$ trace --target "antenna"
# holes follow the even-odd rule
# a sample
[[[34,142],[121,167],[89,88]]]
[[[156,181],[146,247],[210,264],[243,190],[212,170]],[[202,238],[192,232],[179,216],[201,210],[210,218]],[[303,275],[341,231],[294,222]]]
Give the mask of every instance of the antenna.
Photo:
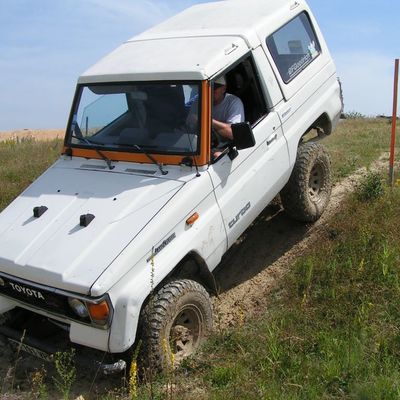
[[[197,164],[195,155],[192,155],[192,160],[195,166],[196,170],[196,177],[200,177],[202,175],[199,172],[198,166]],[[192,153],[194,153],[194,150],[191,141],[189,132],[187,130],[187,135],[189,143]]]

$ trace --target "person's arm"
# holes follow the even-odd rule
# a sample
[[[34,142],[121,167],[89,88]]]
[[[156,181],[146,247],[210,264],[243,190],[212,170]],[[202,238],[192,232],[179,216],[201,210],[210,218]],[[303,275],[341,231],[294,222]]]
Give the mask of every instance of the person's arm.
[[[233,136],[232,131],[231,124],[212,119],[212,126],[221,137],[229,140],[233,140]]]
[[[227,117],[226,121],[222,122],[214,119],[212,121],[212,126],[221,137],[227,140],[233,140],[233,135],[231,127],[232,123],[238,123],[244,121],[244,107],[242,102],[239,98],[235,96],[231,96],[231,103],[228,110]]]

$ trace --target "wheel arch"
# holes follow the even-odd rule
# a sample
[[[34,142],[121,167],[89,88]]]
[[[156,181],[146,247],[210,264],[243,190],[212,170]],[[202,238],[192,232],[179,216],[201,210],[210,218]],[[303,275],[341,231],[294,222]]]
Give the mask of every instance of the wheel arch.
[[[157,271],[163,275],[153,285],[151,277],[149,281],[149,267],[145,272],[141,268],[141,274],[122,280],[116,285],[113,288],[115,302],[113,307],[116,311],[114,314],[114,322],[118,320],[122,323],[113,323],[109,341],[109,351],[113,353],[119,353],[129,351],[140,343],[141,329],[142,324],[141,321],[144,309],[149,303],[152,296],[158,292],[164,286],[173,281],[187,279],[194,281],[202,286],[210,294],[216,293],[214,280],[213,276],[209,269],[205,260],[199,253],[194,250],[190,250],[187,254],[181,256],[179,262],[175,262],[175,266],[171,269],[165,265]],[[145,283],[139,287],[137,291],[133,291],[130,283],[133,279],[137,282],[142,279],[146,279]],[[134,268],[131,272],[135,272]]]
[[[153,289],[157,290],[165,284],[166,282],[177,279],[190,279],[195,281],[199,283],[205,287],[209,292],[215,292],[215,281],[213,275],[210,271],[204,259],[197,252],[192,250],[185,255],[176,265],[170,273],[165,276],[163,280]]]
[[[192,250],[183,257],[177,264],[172,271],[168,274],[155,286],[142,303],[140,309],[140,315],[148,303],[152,295],[169,282],[173,280],[184,279],[189,279],[197,282],[203,286],[210,293],[216,293],[216,283],[213,275],[208,268],[204,259],[196,252]]]
[[[318,117],[309,127],[304,133],[301,138],[298,145],[299,145],[304,141],[306,135],[312,131],[314,129],[317,133],[317,137],[310,139],[313,140],[318,140],[323,138],[326,136],[330,135],[332,133],[333,127],[332,121],[328,114],[325,112]]]

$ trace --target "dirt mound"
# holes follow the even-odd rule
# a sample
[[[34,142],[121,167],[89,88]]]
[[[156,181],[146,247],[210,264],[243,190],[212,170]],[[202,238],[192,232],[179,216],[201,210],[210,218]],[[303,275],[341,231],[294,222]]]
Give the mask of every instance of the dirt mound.
[[[243,323],[247,318],[264,310],[268,303],[272,289],[278,288],[282,277],[302,254],[311,246],[318,246],[318,240],[326,234],[326,223],[338,212],[343,199],[351,192],[363,176],[368,172],[363,167],[351,176],[337,183],[333,189],[330,202],[322,217],[316,223],[310,224],[299,223],[289,218],[277,201],[269,205],[226,254],[215,272],[215,279],[220,294],[214,298],[215,325],[217,329],[223,329]],[[389,156],[385,153],[371,166],[370,170],[382,170],[387,165]]]
[[[58,138],[63,138],[65,134],[65,130],[61,129],[38,130],[25,129],[21,130],[3,132],[0,132],[0,142],[2,141],[13,140],[17,141],[25,139],[32,139],[41,141],[52,140]]]

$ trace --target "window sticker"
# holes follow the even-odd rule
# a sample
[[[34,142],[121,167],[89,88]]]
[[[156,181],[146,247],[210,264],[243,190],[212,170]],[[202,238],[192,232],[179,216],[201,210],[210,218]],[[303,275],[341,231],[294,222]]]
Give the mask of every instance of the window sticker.
[[[278,69],[285,83],[289,82],[310,64],[321,52],[321,48],[310,20],[307,14],[303,12],[283,26],[265,40]]]
[[[289,78],[291,78],[295,76],[298,72],[300,70],[307,64],[310,62],[312,58],[310,54],[306,54],[298,61],[291,65],[293,66],[289,67],[288,72]]]
[[[312,41],[308,47],[308,49],[312,58],[314,59],[319,53],[316,48],[315,41]]]

